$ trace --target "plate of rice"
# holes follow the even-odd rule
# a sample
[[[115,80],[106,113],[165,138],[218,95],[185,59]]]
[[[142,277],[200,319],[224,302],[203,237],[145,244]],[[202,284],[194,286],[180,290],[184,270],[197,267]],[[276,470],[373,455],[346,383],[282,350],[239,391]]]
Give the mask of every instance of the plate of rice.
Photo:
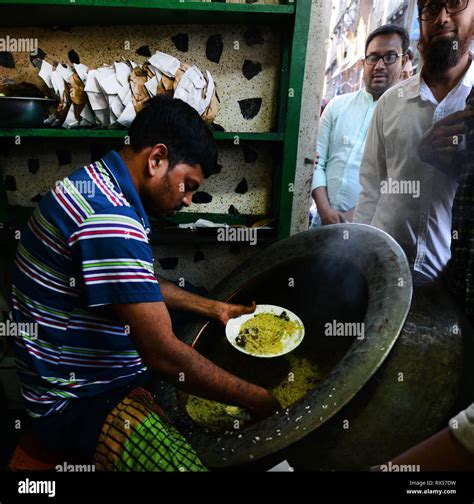
[[[300,318],[295,314],[287,309],[278,306],[266,305],[256,305],[256,310],[251,314],[247,314],[229,320],[225,329],[227,338],[234,348],[248,355],[266,358],[277,357],[287,354],[296,348],[304,338],[304,326]]]

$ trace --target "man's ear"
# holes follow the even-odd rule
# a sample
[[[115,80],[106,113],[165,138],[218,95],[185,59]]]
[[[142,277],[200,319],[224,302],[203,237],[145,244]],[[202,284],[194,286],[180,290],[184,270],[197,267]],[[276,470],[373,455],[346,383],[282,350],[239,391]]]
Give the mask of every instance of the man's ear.
[[[161,169],[164,163],[168,156],[168,150],[166,144],[155,144],[151,149],[148,156],[147,165],[147,172],[150,177],[156,175],[157,171]]]
[[[418,41],[416,46],[421,56],[423,53],[423,46],[422,39],[423,33],[422,35],[421,20],[420,23],[420,38]]]
[[[404,69],[406,64],[408,60],[408,55],[403,55],[401,61],[401,66],[399,78],[401,79],[402,78]]]

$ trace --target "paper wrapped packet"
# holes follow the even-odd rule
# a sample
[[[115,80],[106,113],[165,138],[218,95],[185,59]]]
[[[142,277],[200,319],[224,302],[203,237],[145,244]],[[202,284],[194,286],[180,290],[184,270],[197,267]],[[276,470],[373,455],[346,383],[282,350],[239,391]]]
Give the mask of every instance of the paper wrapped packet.
[[[59,103],[55,111],[46,121],[47,124],[54,126],[62,126],[68,128],[83,126],[90,126],[94,124],[94,118],[89,110],[89,106],[83,83],[82,75],[88,73],[88,68],[84,65],[76,65],[72,68],[67,65],[56,63],[52,65],[45,61],[42,62],[39,75],[59,99]]]
[[[173,56],[157,51],[146,63],[141,66],[132,61],[123,61],[93,69],[81,64],[75,64],[73,68],[56,62],[54,66],[43,60],[39,74],[49,88],[53,90],[59,101],[58,107],[54,115],[47,122],[54,126],[62,126],[68,128],[82,126],[95,126],[106,128],[121,126],[128,127],[147,101],[154,96],[165,94],[181,99],[197,110],[207,123],[212,122],[219,111],[220,104],[214,80],[208,71],[202,72],[197,66],[183,63]]]

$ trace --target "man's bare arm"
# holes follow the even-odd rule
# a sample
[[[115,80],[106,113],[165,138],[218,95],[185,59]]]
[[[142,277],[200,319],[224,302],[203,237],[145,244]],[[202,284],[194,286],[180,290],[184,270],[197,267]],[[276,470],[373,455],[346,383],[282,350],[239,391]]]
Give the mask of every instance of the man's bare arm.
[[[321,218],[322,225],[336,224],[346,222],[352,222],[355,208],[347,212],[341,212],[330,207],[330,205],[327,194],[327,188],[324,186],[320,186],[313,190],[312,195],[317,207],[318,212]]]
[[[474,470],[474,454],[470,453],[459,443],[451,432],[449,428],[445,429],[417,445],[391,460],[392,464],[399,465],[419,465],[422,471],[457,471]]]
[[[163,302],[153,302],[149,303],[134,303],[113,305],[113,309],[122,323],[130,328],[130,336],[147,368],[153,373],[157,372],[162,374],[167,380],[186,391],[199,396],[228,404],[240,406],[249,410],[255,418],[265,418],[281,408],[275,397],[263,388],[245,381],[223,370],[204,357],[191,347],[177,339],[173,333],[168,310]]]
[[[158,277],[162,294],[165,300],[167,307],[174,309],[192,312],[205,317],[218,320],[225,325],[230,318],[236,317],[245,314],[252,313],[255,309],[255,302],[248,306],[226,303],[210,299],[204,297],[187,291],[177,286],[173,283],[161,277]]]
[[[327,190],[325,186],[321,186],[314,189],[312,193],[313,198],[316,204],[317,210],[321,218],[322,225],[335,224],[340,223],[341,221],[339,214],[336,210],[333,210],[330,206],[327,194]]]

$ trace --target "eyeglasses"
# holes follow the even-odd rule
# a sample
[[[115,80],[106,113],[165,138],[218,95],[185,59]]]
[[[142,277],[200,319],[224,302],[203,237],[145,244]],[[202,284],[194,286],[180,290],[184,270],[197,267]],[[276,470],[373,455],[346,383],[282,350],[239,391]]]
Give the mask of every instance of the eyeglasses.
[[[460,12],[466,9],[469,3],[469,0],[444,0],[446,1],[434,2],[430,1],[419,10],[419,16],[420,20],[425,21],[429,21],[437,18],[444,7],[448,14],[455,14]]]
[[[405,54],[401,53],[399,54],[393,53],[389,53],[382,56],[381,56],[374,54],[367,55],[364,59],[364,60],[368,65],[375,66],[378,62],[381,58],[386,65],[391,65],[395,63],[399,57],[403,56]]]

